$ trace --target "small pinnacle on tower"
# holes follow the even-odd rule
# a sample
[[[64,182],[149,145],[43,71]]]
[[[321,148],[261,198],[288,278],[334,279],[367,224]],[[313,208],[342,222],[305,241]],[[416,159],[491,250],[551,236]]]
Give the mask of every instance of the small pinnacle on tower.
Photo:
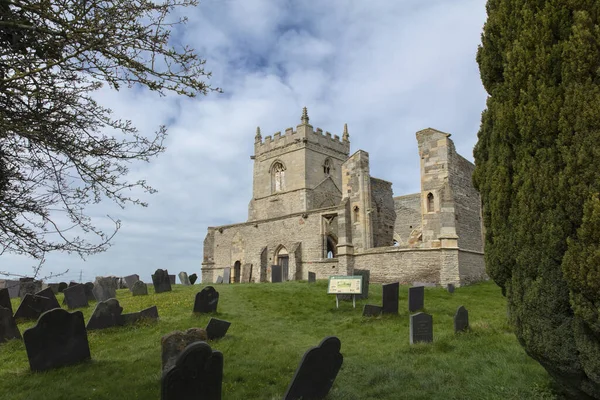
[[[344,141],[348,141],[349,139],[349,137],[347,123],[346,124],[345,122],[344,127],[342,138]]]
[[[301,120],[303,124],[308,124],[309,122],[309,118],[307,112],[307,108],[305,107],[304,106],[302,115]]]
[[[257,142],[261,141],[262,139],[260,128],[261,127],[257,127],[256,131],[255,140]]]

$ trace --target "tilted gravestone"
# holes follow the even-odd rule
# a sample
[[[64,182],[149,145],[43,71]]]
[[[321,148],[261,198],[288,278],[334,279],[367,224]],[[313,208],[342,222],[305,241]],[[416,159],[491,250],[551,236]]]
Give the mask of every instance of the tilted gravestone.
[[[394,283],[386,284],[382,285],[383,292],[382,307],[382,312],[385,314],[398,314],[399,288],[399,281]]]
[[[153,320],[155,321],[159,319],[159,316],[157,306],[152,306],[142,310],[138,312],[122,314],[122,324],[125,325],[133,324],[139,321],[144,320],[148,321]]]
[[[191,284],[187,273],[182,271],[178,274],[181,285],[182,284],[186,286],[192,285]]]
[[[355,269],[353,275],[362,277],[362,293],[358,295],[355,296],[356,300],[362,299],[366,299],[368,298],[370,279],[370,270],[361,270],[357,269],[356,271]]]
[[[272,280],[270,280],[274,283],[278,283],[282,282],[282,266],[278,265],[272,265],[271,268],[271,272]]]
[[[42,314],[34,327],[28,329],[24,332],[23,337],[30,365],[31,371],[43,371],[80,362],[91,359],[89,345],[82,311],[76,311],[72,313],[62,309],[53,309]]]
[[[155,290],[155,293],[159,293],[168,292],[172,290],[170,277],[167,270],[157,269],[152,276],[153,285]]]
[[[112,277],[96,277],[93,289],[93,293],[97,301],[100,302],[116,297],[117,281]]]
[[[87,282],[83,285],[84,287],[84,289],[86,297],[88,301],[97,301],[93,292],[94,284],[91,282]]]
[[[132,324],[143,319],[151,319],[155,320],[159,318],[157,308],[155,305],[139,312],[124,314],[122,314],[123,309],[120,305],[117,299],[110,299],[106,301],[98,303],[87,325],[88,330],[106,329],[107,328]]]
[[[204,342],[196,342],[187,346],[177,358],[175,365],[163,374],[161,381],[161,400],[203,399],[208,400],[220,400],[221,396],[223,373],[223,356],[221,352],[212,350],[208,344]]]
[[[433,323],[432,316],[425,313],[421,312],[410,316],[410,344],[421,342],[433,342]]]
[[[59,283],[58,292],[61,293],[68,287],[68,286],[66,282],[61,282]]]
[[[249,263],[247,263],[242,266],[242,273],[241,282],[244,283],[250,283],[252,272],[253,265]]]
[[[19,278],[19,297],[24,300],[25,295],[28,294],[34,295],[36,293],[42,291],[42,282],[34,280],[34,278]]]
[[[59,293],[58,289],[59,285],[59,283],[48,283],[48,287],[50,287],[55,295]]]
[[[43,312],[57,308],[61,308],[54,294],[50,288],[45,289],[33,295],[29,294],[26,294],[14,315],[14,319],[38,319]]]
[[[231,324],[231,323],[227,321],[214,318],[211,318],[208,323],[206,329],[208,340],[212,340],[221,338],[225,336]]]
[[[3,288],[8,289],[10,299],[11,298],[15,298],[19,297],[20,283],[19,281],[6,279],[4,280],[0,280],[0,288]]]
[[[315,283],[316,281],[316,273],[312,272],[308,272],[308,283]]]
[[[424,308],[424,286],[413,287],[409,288],[408,293],[408,306],[409,312],[414,312]]]
[[[69,309],[73,309],[85,307],[89,306],[87,297],[85,291],[85,285],[78,284],[68,288],[64,290],[64,300],[68,308]]]
[[[455,333],[458,332],[462,332],[468,330],[469,326],[469,322],[468,313],[467,309],[463,306],[461,305],[457,310],[455,315],[454,318],[454,329]]]
[[[189,275],[189,280],[191,285],[194,285],[197,280],[197,278],[198,278],[196,273]]]
[[[305,353],[284,396],[284,400],[307,399],[322,399],[328,394],[343,363],[343,357],[340,352],[341,346],[340,340],[336,337],[326,337],[317,347],[312,348]]]
[[[219,293],[211,286],[207,286],[197,293],[195,297],[195,301],[194,305],[193,312],[198,313],[207,313],[216,312],[219,298]]]
[[[10,310],[11,318],[13,314],[12,304],[10,298],[9,290],[6,288],[2,288],[4,289],[0,289],[0,307],[3,307]]]
[[[450,293],[454,293],[455,289],[455,285],[451,283],[447,284],[447,291]]]
[[[177,358],[187,346],[195,342],[208,340],[208,338],[206,330],[201,328],[190,328],[184,332],[180,331],[175,331],[163,336],[161,339],[162,359],[162,372],[164,373],[175,365]]]
[[[368,305],[364,305],[363,312],[363,316],[377,316],[381,315],[382,311],[382,307],[374,305],[372,305],[366,304]]]
[[[231,273],[231,269],[230,267],[226,267],[223,271],[223,281],[221,281],[225,284],[229,284],[230,283]]]
[[[14,318],[13,319],[12,311],[7,308],[0,306],[0,343],[12,339],[21,339],[21,335]]]
[[[72,281],[71,281],[68,286],[68,287],[72,287],[79,284],[78,282]]]
[[[176,283],[176,275],[168,275],[169,279],[171,285],[175,285]]]
[[[222,276],[218,276],[216,280],[217,285],[218,284],[222,284],[223,282],[223,278]]]
[[[136,282],[140,279],[138,274],[134,274],[126,276],[123,278],[128,289],[131,291],[132,288],[135,283]]]
[[[132,295],[135,296],[139,296],[148,295],[148,290],[147,285],[143,282],[139,280],[133,284],[133,285],[131,289]]]

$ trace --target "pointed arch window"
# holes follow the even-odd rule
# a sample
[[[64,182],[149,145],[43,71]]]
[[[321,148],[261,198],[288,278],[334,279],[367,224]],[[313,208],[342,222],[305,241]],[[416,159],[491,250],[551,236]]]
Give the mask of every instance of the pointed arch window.
[[[434,212],[434,196],[430,191],[427,196],[427,212]]]
[[[273,193],[283,191],[285,187],[285,166],[279,160],[272,165],[271,169],[272,191]]]
[[[331,167],[331,161],[328,157],[327,159],[325,159],[323,166],[323,170],[325,175],[330,175]]]

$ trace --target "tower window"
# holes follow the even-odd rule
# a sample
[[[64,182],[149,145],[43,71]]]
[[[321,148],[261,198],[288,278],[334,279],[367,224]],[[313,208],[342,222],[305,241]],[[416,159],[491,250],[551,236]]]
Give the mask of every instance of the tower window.
[[[427,196],[427,212],[434,212],[434,195],[431,193],[430,192]]]
[[[323,166],[323,170],[325,175],[329,175],[330,173],[331,167],[331,163],[330,159],[326,159],[324,162]]]
[[[272,179],[272,188],[273,192],[279,192],[284,190],[285,184],[285,168],[282,163],[278,161],[272,167],[271,173]]]

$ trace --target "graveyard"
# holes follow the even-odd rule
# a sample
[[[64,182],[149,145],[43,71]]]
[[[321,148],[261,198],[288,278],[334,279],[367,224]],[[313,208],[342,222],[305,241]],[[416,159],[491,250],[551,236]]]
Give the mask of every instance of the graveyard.
[[[410,302],[415,311],[409,311],[409,285],[392,286],[385,294],[388,298],[397,291],[399,299],[397,311],[385,304],[382,285],[370,283],[368,298],[356,300],[356,309],[351,301],[340,301],[337,309],[335,295],[327,294],[328,281],[320,280],[313,283],[303,281],[257,284],[210,284],[216,291],[199,292],[208,285],[172,285],[172,290],[156,294],[153,286],[148,285],[148,295],[134,295],[127,289],[117,289],[116,297],[124,315],[133,315],[156,306],[159,319],[143,319],[102,329],[87,329],[91,360],[38,373],[31,370],[23,340],[14,339],[0,344],[0,391],[3,399],[159,399],[161,395],[161,338],[171,332],[206,327],[212,317],[231,322],[224,337],[206,340],[213,352],[222,353],[222,399],[282,399],[306,351],[317,346],[328,336],[337,336],[343,362],[326,399],[448,399],[483,398],[490,399],[553,398],[547,372],[527,355],[516,340],[506,318],[506,303],[497,286],[490,281],[456,289],[451,293],[442,287],[425,287],[412,292],[423,292],[422,307],[418,299]],[[433,324],[433,342],[413,341],[410,332],[428,324],[430,319]],[[85,321],[89,322],[97,302],[91,300],[88,306],[69,311],[81,312]],[[455,334],[457,324],[464,328],[464,322],[454,318],[460,306],[462,316],[468,309],[468,328]],[[203,313],[192,313],[199,299],[209,296]],[[18,323],[20,334],[37,324],[35,319]],[[414,321],[411,328],[411,316],[419,311],[432,317]],[[376,310],[385,311],[362,316],[365,304]],[[18,309],[20,300],[11,299],[13,311]],[[60,293],[55,297],[63,305],[64,295]]]

